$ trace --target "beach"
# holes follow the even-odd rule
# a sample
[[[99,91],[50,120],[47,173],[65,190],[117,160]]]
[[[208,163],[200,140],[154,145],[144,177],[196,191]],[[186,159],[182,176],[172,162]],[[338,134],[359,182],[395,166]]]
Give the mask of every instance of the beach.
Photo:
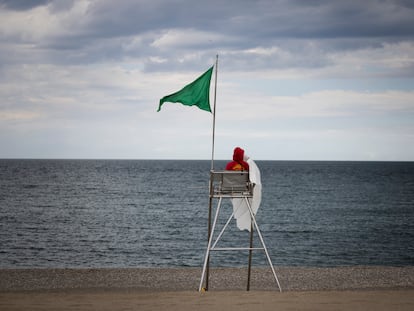
[[[352,267],[317,268],[284,267],[275,269],[283,289],[280,293],[269,268],[253,268],[250,291],[246,291],[247,270],[243,268],[211,268],[209,291],[200,293],[197,291],[202,270],[198,268],[180,268],[76,269],[0,269],[0,310],[182,310],[272,310],[414,310],[414,267],[395,267],[359,266]]]

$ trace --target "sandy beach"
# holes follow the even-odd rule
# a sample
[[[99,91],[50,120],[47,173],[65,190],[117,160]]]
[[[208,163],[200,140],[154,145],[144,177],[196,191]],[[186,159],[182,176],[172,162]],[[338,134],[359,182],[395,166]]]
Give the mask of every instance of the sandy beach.
[[[252,272],[251,291],[245,291],[247,275],[246,269],[230,268],[212,269],[210,277],[210,287],[208,292],[197,292],[201,270],[196,268],[170,269],[0,269],[0,310],[181,310],[270,310],[414,310],[414,267],[352,267],[330,268],[290,268],[284,267],[276,269],[283,291],[279,292],[268,268],[254,268]]]

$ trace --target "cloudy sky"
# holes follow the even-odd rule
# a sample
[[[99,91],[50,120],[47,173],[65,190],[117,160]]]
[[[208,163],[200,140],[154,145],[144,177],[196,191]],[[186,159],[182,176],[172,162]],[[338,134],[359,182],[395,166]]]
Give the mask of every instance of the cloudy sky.
[[[156,112],[159,99],[191,82],[211,66],[219,54],[216,122],[216,159],[230,158],[234,145],[244,147],[249,155],[257,159],[280,160],[414,160],[414,0],[275,0],[271,1],[123,0],[0,0],[0,158],[210,159],[211,155],[212,115],[195,107],[166,103],[161,112]]]

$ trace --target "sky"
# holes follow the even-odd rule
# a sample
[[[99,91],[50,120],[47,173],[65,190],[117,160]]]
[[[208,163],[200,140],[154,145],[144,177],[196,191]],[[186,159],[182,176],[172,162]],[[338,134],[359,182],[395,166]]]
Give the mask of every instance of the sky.
[[[177,91],[194,80],[214,64],[218,54],[214,159],[231,159],[234,146],[240,146],[255,160],[303,160],[414,161],[414,0],[275,0],[271,1],[233,0],[222,1],[172,0],[0,0],[0,158],[159,159],[211,159],[213,115],[194,106],[190,107],[167,102],[157,113],[159,98]],[[215,79],[213,75],[210,97],[213,107]]]

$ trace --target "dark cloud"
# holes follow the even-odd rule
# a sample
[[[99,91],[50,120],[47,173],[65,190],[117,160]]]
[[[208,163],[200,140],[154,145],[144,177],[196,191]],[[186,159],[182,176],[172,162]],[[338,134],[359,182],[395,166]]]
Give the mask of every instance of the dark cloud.
[[[331,38],[389,37],[391,36],[410,37],[414,36],[414,11],[397,3],[381,1],[296,1],[292,2],[284,1],[269,5],[263,8],[257,7],[247,15],[239,18],[244,21],[236,27],[247,35],[264,40],[271,40],[277,38],[314,38],[318,39]],[[227,29],[232,29],[233,25],[229,24]]]
[[[414,8],[410,1],[398,0],[393,1],[377,0],[324,1],[320,0],[278,0],[266,1],[236,0],[222,1],[218,0],[200,1],[177,0],[167,1],[158,0],[144,1],[127,0],[115,1],[92,1],[84,14],[72,25],[64,25],[69,28],[33,43],[33,48],[44,54],[46,62],[69,63],[89,63],[130,58],[142,62],[147,70],[164,70],[184,66],[180,58],[188,53],[197,52],[199,57],[192,58],[186,64],[190,67],[205,56],[221,52],[231,55],[235,66],[242,63],[244,59],[249,58],[249,63],[259,68],[263,67],[283,68],[287,66],[311,67],[326,66],[331,62],[324,55],[335,50],[350,50],[377,47],[381,47],[385,42],[412,41],[414,37]],[[48,3],[51,14],[71,9],[75,2],[71,0],[63,1],[3,1],[1,3],[8,8],[25,9]],[[153,44],[169,30],[181,31],[180,41],[165,47]],[[245,54],[246,50],[258,48],[274,48],[275,46],[289,56],[283,57],[276,52],[265,55]],[[216,34],[212,39],[204,34],[205,41],[201,40],[191,41],[190,35],[195,33],[206,34]],[[149,56],[161,57],[165,62],[154,62]],[[187,30],[190,38],[185,40]],[[139,43],[133,43],[138,38]],[[313,41],[312,47],[308,42]]]
[[[54,0],[0,0],[0,9],[1,7],[13,10],[22,11],[31,9],[40,6],[45,5],[49,3]]]
[[[287,1],[218,1],[212,0],[208,2],[188,1],[159,1],[155,0],[150,2],[134,1],[105,1],[93,3],[89,6],[83,29],[78,30],[79,46],[85,44],[84,38],[88,37],[92,40],[104,38],[124,37],[137,35],[169,29],[194,29],[221,34],[232,38],[237,45],[261,46],[272,45],[274,40],[290,38],[361,38],[374,37],[381,38],[394,37],[405,38],[414,36],[414,10],[408,7],[404,1],[383,1],[379,0],[363,1]],[[69,38],[62,36],[54,39],[65,41]]]

